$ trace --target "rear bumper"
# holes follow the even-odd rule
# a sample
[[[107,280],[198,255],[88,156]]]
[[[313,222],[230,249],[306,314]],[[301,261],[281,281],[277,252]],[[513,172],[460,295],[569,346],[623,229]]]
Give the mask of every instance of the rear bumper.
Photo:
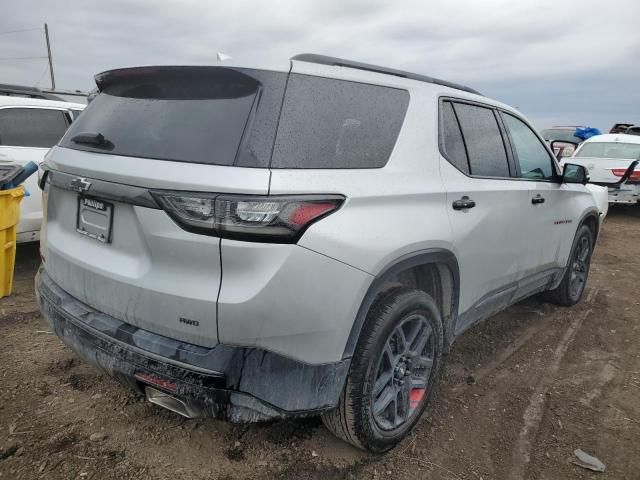
[[[608,193],[609,203],[626,204],[637,204],[640,200],[640,185],[630,184],[632,185],[626,184],[618,188],[610,188]]]
[[[20,218],[17,227],[17,243],[30,242],[39,240],[41,224],[43,216],[42,207],[42,203],[39,190],[33,191],[29,177],[27,188],[31,194],[23,199],[20,208]]]
[[[31,231],[19,231],[16,236],[16,242],[19,243],[35,242],[40,240],[40,230],[35,230]]]
[[[107,373],[124,385],[140,392],[147,384],[181,399],[197,417],[213,417],[235,422],[249,422],[314,414],[336,407],[349,367],[348,360],[317,365],[306,364],[262,349],[219,345],[209,348],[178,341],[132,326],[91,308],[65,292],[53,282],[42,267],[36,278],[36,291],[40,308],[50,327],[62,341],[80,356]]]

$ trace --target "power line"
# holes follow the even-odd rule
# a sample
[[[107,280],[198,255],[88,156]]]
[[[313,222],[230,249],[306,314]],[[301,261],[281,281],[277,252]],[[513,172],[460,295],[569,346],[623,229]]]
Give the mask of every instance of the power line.
[[[11,34],[38,30],[38,31],[42,30],[41,28],[37,27],[32,27],[34,28],[21,29],[8,31],[0,32],[0,35]]]
[[[38,80],[33,86],[36,87],[38,86],[41,81],[42,81],[44,77],[47,72],[48,68],[48,64],[45,64],[45,67],[41,75]]]
[[[51,79],[51,88],[55,90],[55,81],[53,67],[51,47],[47,22],[44,25],[44,32],[47,50],[47,56],[33,56],[11,57],[0,57],[0,62],[7,61],[39,60],[44,59],[48,59],[48,63]],[[0,35],[12,34],[24,32],[37,31],[43,31],[39,28],[35,27],[20,29],[1,31]],[[35,85],[39,84],[43,77],[42,74]]]
[[[46,59],[49,57],[45,56],[27,56],[25,57],[0,57],[0,61],[8,61],[21,60],[42,59]]]

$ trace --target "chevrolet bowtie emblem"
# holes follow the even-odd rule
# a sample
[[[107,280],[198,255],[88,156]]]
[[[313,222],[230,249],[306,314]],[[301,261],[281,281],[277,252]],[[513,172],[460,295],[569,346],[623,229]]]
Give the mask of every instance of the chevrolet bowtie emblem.
[[[80,177],[76,177],[71,181],[70,186],[71,189],[78,192],[84,192],[90,189],[91,183],[85,178]]]

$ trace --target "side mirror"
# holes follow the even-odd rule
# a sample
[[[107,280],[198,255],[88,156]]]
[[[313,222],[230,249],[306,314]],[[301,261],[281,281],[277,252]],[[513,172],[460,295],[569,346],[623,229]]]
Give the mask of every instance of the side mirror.
[[[550,142],[550,146],[553,151],[556,158],[560,162],[562,158],[572,156],[579,144],[575,142],[568,141],[562,140],[554,140]]]
[[[588,183],[589,179],[586,168],[581,165],[566,163],[563,168],[562,182],[565,183],[578,184],[582,184],[584,185]]]

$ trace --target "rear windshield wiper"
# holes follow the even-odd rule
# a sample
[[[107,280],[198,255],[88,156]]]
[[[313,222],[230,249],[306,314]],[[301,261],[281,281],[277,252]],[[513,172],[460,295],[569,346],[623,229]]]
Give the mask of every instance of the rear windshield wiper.
[[[75,143],[89,145],[93,146],[98,147],[108,148],[109,146],[113,146],[101,133],[95,132],[81,132],[72,137],[71,141]]]

